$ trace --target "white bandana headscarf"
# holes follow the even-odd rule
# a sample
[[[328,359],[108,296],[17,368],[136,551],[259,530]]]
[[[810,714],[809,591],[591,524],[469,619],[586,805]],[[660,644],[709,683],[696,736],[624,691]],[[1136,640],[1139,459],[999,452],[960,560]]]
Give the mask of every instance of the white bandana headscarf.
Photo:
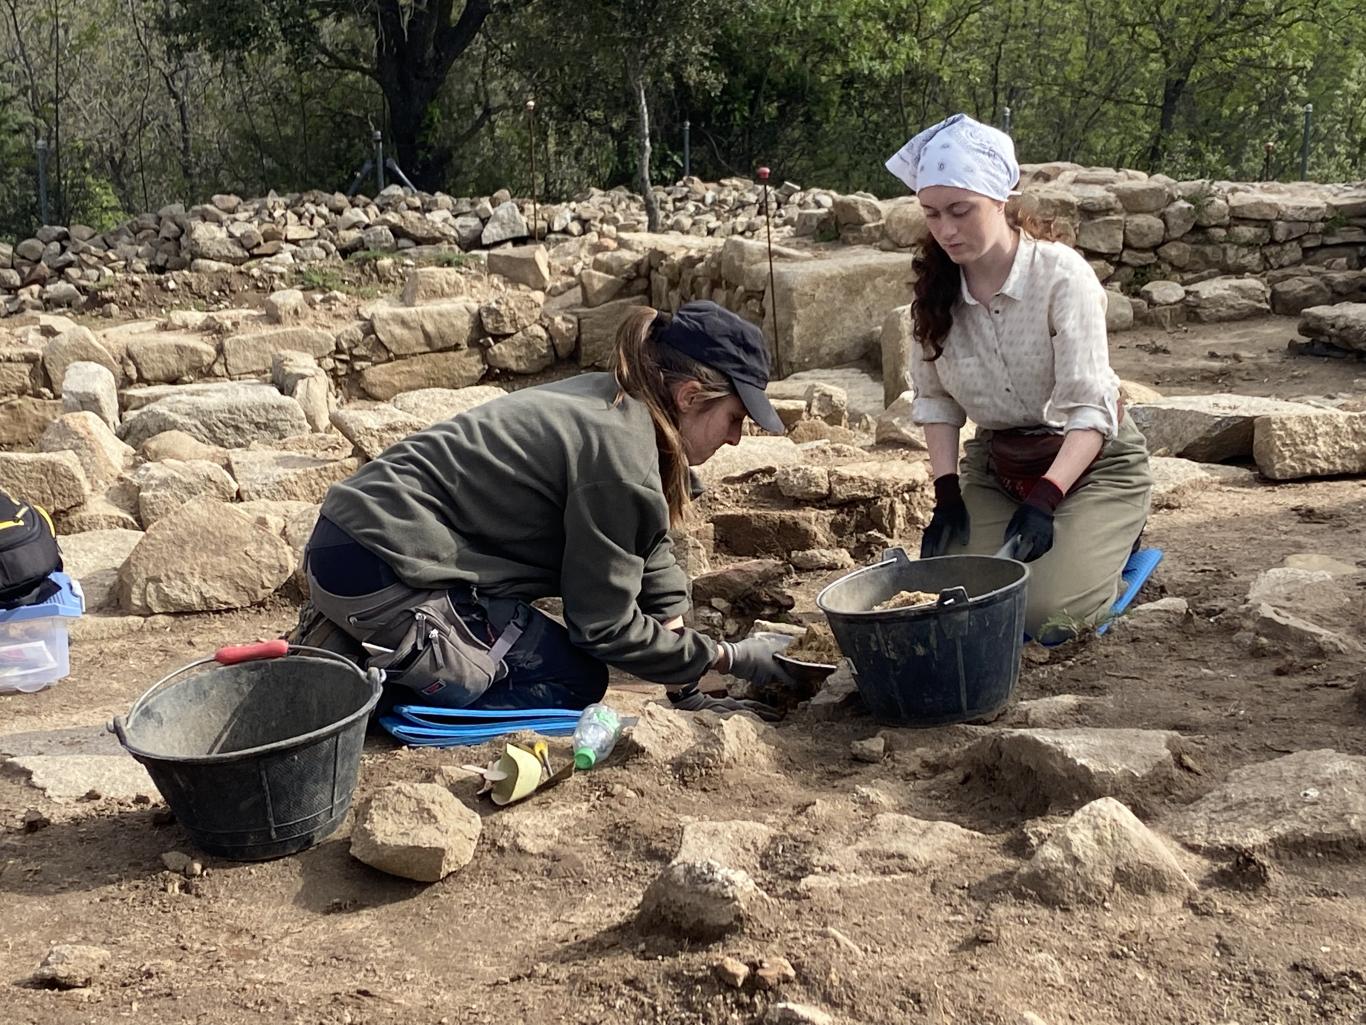
[[[960,113],[954,115],[919,133],[886,162],[887,169],[913,191],[936,185],[958,187],[1001,201],[1008,199],[1020,176],[1012,139],[1009,135]]]

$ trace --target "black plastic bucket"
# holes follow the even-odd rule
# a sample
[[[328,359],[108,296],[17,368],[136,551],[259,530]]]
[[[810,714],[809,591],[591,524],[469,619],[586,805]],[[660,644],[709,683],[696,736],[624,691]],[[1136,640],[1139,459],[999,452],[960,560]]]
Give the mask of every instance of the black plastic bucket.
[[[816,602],[826,616],[841,650],[850,660],[861,695],[877,720],[890,724],[913,726],[941,725],[992,717],[1008,705],[1017,683],[1023,638],[1028,566],[1005,557],[955,555],[912,561],[903,548],[888,550],[878,564],[850,573],[821,591]],[[903,591],[922,591],[940,594],[937,604],[882,611],[870,610]]]
[[[290,647],[284,641],[226,649],[170,674],[139,697],[126,718],[117,718],[110,726],[126,750],[145,767],[173,813],[203,851],[234,860],[265,860],[299,852],[321,841],[338,827],[349,808],[357,779],[367,720],[381,693],[381,675],[364,672],[344,657],[318,649]]]

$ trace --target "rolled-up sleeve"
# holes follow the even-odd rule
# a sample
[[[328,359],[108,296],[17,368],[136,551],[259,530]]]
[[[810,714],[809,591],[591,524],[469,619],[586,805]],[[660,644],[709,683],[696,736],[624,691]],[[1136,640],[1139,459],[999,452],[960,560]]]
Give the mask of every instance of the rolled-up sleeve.
[[[943,386],[936,363],[926,359],[921,345],[917,342],[912,344],[911,377],[914,392],[911,410],[912,421],[917,424],[946,423],[960,428],[965,425],[967,418],[964,408]]]
[[[1054,352],[1054,387],[1045,412],[1049,419],[1063,421],[1065,431],[1096,430],[1108,439],[1117,432],[1119,382],[1109,363],[1106,324],[1106,292],[1091,270],[1078,258],[1080,270],[1059,275],[1049,295],[1049,321]]]
[[[673,579],[663,561],[674,562],[671,550],[660,551],[661,538],[667,541],[668,511],[661,493],[648,487],[624,482],[582,484],[569,494],[564,515],[566,544],[561,571],[565,621],[573,643],[602,662],[654,682],[669,684],[696,681],[715,659],[716,643],[694,630],[670,631],[640,606],[650,556],[658,560],[651,577],[652,604],[683,576],[675,563]]]

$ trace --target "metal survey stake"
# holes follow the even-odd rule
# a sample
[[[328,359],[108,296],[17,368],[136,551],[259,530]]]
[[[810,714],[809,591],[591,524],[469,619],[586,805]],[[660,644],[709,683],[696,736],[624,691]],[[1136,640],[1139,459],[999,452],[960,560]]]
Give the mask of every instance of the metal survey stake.
[[[765,166],[757,168],[757,176],[763,184],[763,205],[766,223],[767,252],[769,275],[769,284],[768,297],[773,326],[775,369],[775,376],[780,380],[784,375],[784,365],[782,357],[782,347],[777,315],[777,301],[774,280],[771,216],[769,197],[769,185],[770,169]]]
[[[538,239],[538,213],[535,162],[536,137],[535,132],[535,110],[536,104],[534,99],[530,98],[525,102],[525,109],[528,117],[530,189],[533,209],[530,230],[531,239],[533,243]]]

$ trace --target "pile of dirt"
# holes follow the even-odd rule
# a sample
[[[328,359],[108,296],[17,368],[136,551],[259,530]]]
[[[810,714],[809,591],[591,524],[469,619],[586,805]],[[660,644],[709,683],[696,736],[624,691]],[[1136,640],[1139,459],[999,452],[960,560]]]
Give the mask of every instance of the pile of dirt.
[[[786,656],[796,660],[817,664],[829,665],[836,663],[841,656],[841,651],[827,623],[816,623],[807,627],[805,633],[792,645],[783,652]]]

